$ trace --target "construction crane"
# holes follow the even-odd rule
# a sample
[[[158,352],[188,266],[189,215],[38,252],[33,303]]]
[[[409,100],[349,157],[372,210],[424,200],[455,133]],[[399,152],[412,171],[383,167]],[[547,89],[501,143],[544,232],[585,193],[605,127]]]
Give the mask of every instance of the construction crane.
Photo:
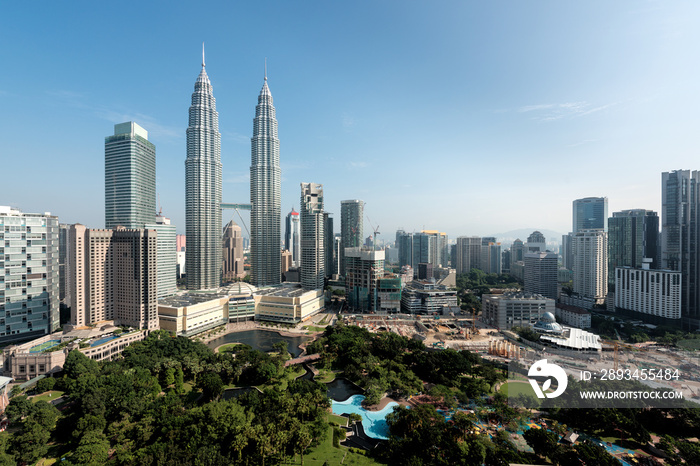
[[[376,250],[376,239],[378,234],[380,234],[379,229],[379,225],[375,228],[372,223],[368,216],[366,216],[369,223],[373,230],[373,250]]]

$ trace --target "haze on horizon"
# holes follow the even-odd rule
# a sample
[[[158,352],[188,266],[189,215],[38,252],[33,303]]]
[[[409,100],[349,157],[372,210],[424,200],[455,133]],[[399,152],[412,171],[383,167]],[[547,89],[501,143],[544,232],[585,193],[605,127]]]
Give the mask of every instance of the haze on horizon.
[[[206,43],[207,67],[219,110],[225,202],[249,202],[250,139],[257,96],[263,83],[263,63],[267,57],[269,84],[277,111],[281,145],[282,213],[299,208],[300,182],[323,183],[326,211],[334,213],[338,232],[341,199],[364,199],[366,213],[386,241],[393,241],[397,227],[408,230],[437,229],[454,238],[461,235],[487,235],[524,228],[570,232],[572,200],[583,197],[607,196],[610,212],[634,208],[661,210],[661,171],[698,168],[698,66],[694,44],[700,43],[700,5],[694,2],[509,2],[498,4],[452,1],[436,4],[412,2],[269,2],[263,10],[259,5],[212,1],[196,8],[185,4],[154,5],[128,1],[117,4],[82,2],[73,4],[5,5],[0,25],[6,71],[0,78],[0,152],[4,177],[0,189],[0,205],[12,205],[26,212],[53,212],[64,223],[82,223],[94,228],[104,227],[104,138],[112,134],[114,124],[132,120],[145,128],[157,151],[157,187],[163,211],[184,234],[184,185],[185,133],[190,96],[200,67],[202,42]],[[223,221],[240,220],[230,211],[225,211]],[[372,233],[366,218],[364,237]]]

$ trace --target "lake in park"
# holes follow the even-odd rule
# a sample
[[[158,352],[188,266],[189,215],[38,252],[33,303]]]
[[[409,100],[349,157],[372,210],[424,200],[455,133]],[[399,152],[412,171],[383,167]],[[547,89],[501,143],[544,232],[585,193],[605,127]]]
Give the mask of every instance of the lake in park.
[[[298,357],[303,351],[297,347],[304,342],[310,340],[310,337],[304,336],[281,336],[278,332],[256,329],[230,333],[210,341],[207,345],[209,348],[214,349],[219,346],[230,343],[242,343],[251,346],[253,349],[267,352],[274,350],[273,345],[280,341],[286,341],[288,345],[288,350],[294,357]]]

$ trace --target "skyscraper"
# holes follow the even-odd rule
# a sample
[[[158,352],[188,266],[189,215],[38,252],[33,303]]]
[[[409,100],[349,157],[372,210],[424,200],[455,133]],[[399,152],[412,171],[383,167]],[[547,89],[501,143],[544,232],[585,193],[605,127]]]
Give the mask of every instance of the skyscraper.
[[[698,305],[698,287],[700,283],[698,264],[698,223],[697,218],[698,212],[700,172],[687,170],[679,170],[662,173],[662,230],[661,253],[661,268],[681,272],[681,293],[682,325],[687,329],[691,330],[700,328],[700,309]]]
[[[334,223],[330,213],[324,212],[323,216],[324,220],[324,250],[325,262],[324,271],[326,277],[331,277],[333,273],[334,255]]]
[[[187,288],[193,290],[217,288],[220,284],[220,279],[222,262],[221,237],[222,228],[221,224],[222,168],[220,153],[220,134],[218,130],[218,118],[212,86],[206,72],[203,53],[202,69],[196,81],[189,112],[189,125],[187,129],[186,190],[186,262]],[[274,257],[279,262],[278,254]]]
[[[237,278],[241,278],[245,276],[244,267],[244,253],[242,231],[240,227],[232,220],[224,227],[223,234],[223,276],[224,280],[233,280]]]
[[[608,230],[608,199],[605,197],[587,197],[589,198],[578,199],[573,201],[573,233],[583,230],[596,229]]]
[[[340,268],[341,274],[345,276],[345,256],[344,252],[346,248],[355,247],[359,247],[362,245],[363,231],[364,202],[360,200],[345,200],[341,202],[341,245]]]
[[[171,223],[169,218],[160,214],[155,217],[155,222],[146,224],[143,228],[150,230],[155,230],[157,234],[157,298],[160,298],[173,295],[177,292],[177,248],[176,250],[177,239],[176,226]]]
[[[114,125],[114,135],[105,138],[105,227],[110,229],[120,225],[131,229],[142,228],[145,223],[152,223],[156,210],[156,201],[155,182],[156,164],[155,147],[148,139],[148,132],[133,121]]]
[[[292,208],[292,211],[285,217],[285,239],[284,248],[292,253],[292,267],[299,267],[301,250],[300,249],[300,222],[299,213]]]
[[[482,241],[481,237],[466,237],[462,236],[457,238],[456,251],[456,263],[455,267],[458,274],[470,272],[472,268],[479,268],[481,265],[481,249]]]
[[[573,292],[582,297],[591,299],[597,304],[602,304],[607,294],[607,233],[601,229],[579,231],[573,235],[572,242],[574,260],[573,275]]]
[[[265,74],[263,87],[259,95],[254,121],[253,136],[251,140],[251,154],[250,185],[252,209],[250,218],[251,226],[251,243],[250,248],[251,282],[258,287],[279,284],[281,280],[280,229],[281,203],[281,178],[278,131],[275,109],[272,96],[267,84],[267,75]]]
[[[608,285],[615,285],[615,268],[624,266],[636,268],[642,268],[644,258],[652,259],[651,268],[659,269],[658,258],[659,228],[659,218],[656,212],[643,209],[634,209],[618,212],[614,212],[612,217],[608,219]]]
[[[323,186],[315,183],[301,183],[301,259],[301,284],[304,289],[309,290],[322,289],[324,285],[325,271],[325,246],[323,200]]]

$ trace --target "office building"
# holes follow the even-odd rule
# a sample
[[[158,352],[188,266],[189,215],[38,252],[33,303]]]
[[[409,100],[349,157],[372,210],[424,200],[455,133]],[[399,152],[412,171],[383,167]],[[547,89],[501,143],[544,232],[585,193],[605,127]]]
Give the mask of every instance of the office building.
[[[388,275],[378,280],[378,291],[377,289],[378,298],[377,313],[399,313],[401,310],[401,293],[402,285],[400,276],[392,275]]]
[[[224,281],[231,281],[245,277],[244,262],[243,240],[241,227],[232,220],[224,227],[223,234],[222,254],[223,260],[223,277]]]
[[[557,299],[558,258],[557,254],[549,252],[529,252],[524,254],[524,292],[536,294],[555,300]]]
[[[325,276],[325,245],[323,201],[323,186],[315,183],[301,183],[300,217],[301,225],[301,266],[300,275],[302,288],[308,290],[323,289]]]
[[[0,342],[5,343],[53,333],[59,326],[60,315],[59,228],[58,218],[48,213],[40,214],[24,213],[17,209],[6,206],[0,206]]]
[[[155,218],[155,223],[148,223],[143,227],[149,230],[155,230],[157,234],[157,298],[173,295],[177,292],[177,273],[176,226],[171,224],[170,219],[158,214]]]
[[[560,253],[562,257],[562,266],[568,270],[573,270],[573,249],[572,245],[573,233],[569,233],[562,236],[562,241]]]
[[[658,252],[659,240],[659,218],[656,212],[643,209],[635,209],[614,212],[612,217],[608,220],[608,285],[613,286],[615,282],[615,268],[622,267],[642,268],[643,258],[651,259],[651,268],[659,268],[659,256]]]
[[[608,228],[608,199],[605,197],[587,197],[589,198],[578,199],[573,201],[573,233],[584,230],[601,229],[607,232]]]
[[[70,225],[66,224],[59,224],[59,296],[60,302],[63,306],[65,303],[66,293],[67,277],[66,275],[68,236]]]
[[[251,231],[250,261],[251,265],[251,282],[258,287],[274,285],[281,283],[280,252],[281,181],[280,158],[280,144],[278,136],[278,125],[272,96],[267,83],[267,75],[265,75],[264,83],[258,98],[255,114],[251,151],[250,185],[252,209],[250,217]]]
[[[323,216],[324,226],[324,256],[325,262],[324,269],[325,277],[328,278],[332,277],[335,258],[334,257],[334,223],[330,213],[324,212]]]
[[[538,231],[534,231],[528,238],[524,246],[524,253],[543,252],[547,250],[546,243],[546,238],[542,233]]]
[[[340,267],[341,275],[345,275],[345,260],[344,251],[348,248],[360,247],[362,243],[363,233],[364,202],[360,200],[345,200],[341,202],[341,246]]]
[[[592,230],[582,230],[574,234],[572,243],[574,259],[573,276],[573,292],[581,297],[590,299],[597,304],[603,303],[607,294],[607,233],[599,228]]]
[[[147,131],[134,122],[125,122],[114,126],[114,135],[105,138],[105,228],[110,229],[120,225],[129,229],[143,228],[144,224],[153,222],[153,218],[156,211],[156,194],[155,190],[156,164],[155,146],[148,139]]]
[[[437,284],[432,280],[422,281],[414,280],[402,290],[401,301],[401,306],[402,312],[413,314],[432,314],[436,313],[442,315],[445,308],[452,309],[457,307],[457,291]]]
[[[111,230],[93,230],[79,224],[71,225],[69,233],[68,262],[68,293],[71,312],[70,323],[74,326],[80,327],[111,320],[117,325],[125,325],[140,329],[158,329],[157,302],[157,234],[155,230],[118,228]]]
[[[162,330],[166,330],[176,336],[192,337],[203,332],[226,324],[229,320],[229,294],[220,292],[210,292],[204,293],[188,292],[159,300],[157,309],[159,326]]]
[[[220,286],[222,261],[221,254],[221,237],[222,227],[221,214],[222,180],[222,168],[220,152],[220,135],[218,127],[218,114],[212,86],[206,72],[203,54],[202,69],[196,81],[189,111],[189,125],[186,132],[187,142],[187,158],[185,163],[186,183],[186,238],[187,288],[191,290],[213,289]]]
[[[378,288],[379,284],[378,280],[384,276],[384,251],[375,251],[368,248],[345,248],[346,268],[346,273],[345,278],[347,303],[350,308],[359,311],[374,311],[378,309]]]
[[[662,212],[661,269],[681,272],[681,293],[682,327],[687,330],[695,330],[700,329],[700,307],[698,303],[700,282],[698,262],[698,204],[700,197],[698,182],[700,181],[700,171],[679,170],[662,173]]]
[[[299,213],[292,208],[291,212],[285,217],[285,230],[284,249],[291,251],[293,267],[299,267],[300,263],[301,250],[300,247],[300,222]]]
[[[517,239],[512,243],[511,250],[511,263],[523,261],[523,256],[525,252],[525,248],[524,244],[521,239]]]
[[[555,300],[538,294],[517,292],[507,292],[507,293],[495,295],[491,294],[486,294],[482,295],[482,317],[486,323],[501,330],[510,330],[513,326],[522,327],[531,327],[539,321],[546,312],[554,313],[555,309]]]

